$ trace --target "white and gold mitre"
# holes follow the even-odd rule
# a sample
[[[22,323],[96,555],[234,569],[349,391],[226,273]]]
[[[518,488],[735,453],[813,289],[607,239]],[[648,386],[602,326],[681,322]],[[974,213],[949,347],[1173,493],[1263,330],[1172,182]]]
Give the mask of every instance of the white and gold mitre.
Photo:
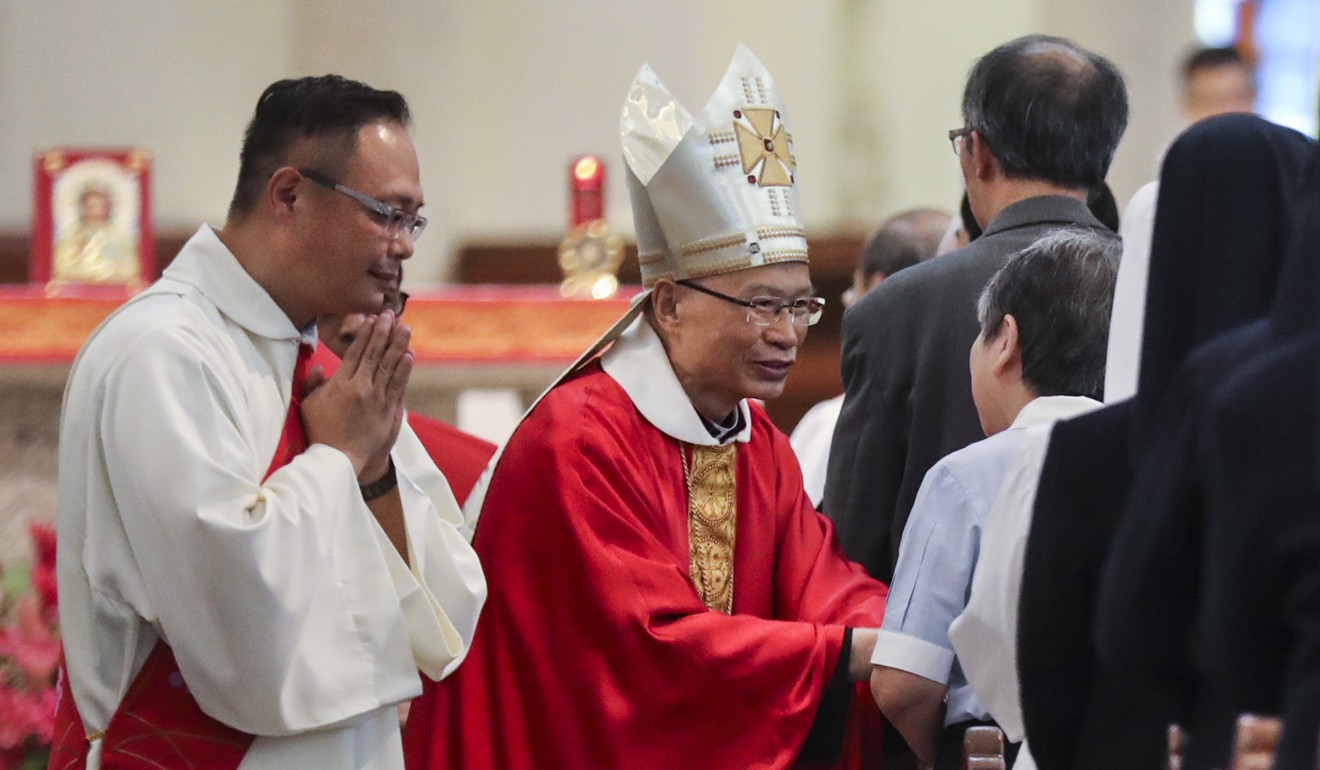
[[[769,72],[748,49],[740,44],[719,86],[695,122],[646,65],[639,70],[625,101],[620,126],[643,283],[648,289],[660,278],[697,278],[782,262],[805,262],[809,258],[796,187],[796,164],[783,101]]]
[[[776,263],[808,261],[807,246],[798,203],[793,150],[783,102],[770,74],[747,48],[739,44],[729,68],[708,104],[695,122],[646,65],[641,68],[626,97],[620,125],[644,288],[634,299],[628,311],[570,365],[528,409],[529,415],[544,395],[588,363],[621,336],[649,304],[652,286],[661,278],[696,278]],[[493,471],[503,454],[500,448],[466,500],[464,533],[471,540]]]

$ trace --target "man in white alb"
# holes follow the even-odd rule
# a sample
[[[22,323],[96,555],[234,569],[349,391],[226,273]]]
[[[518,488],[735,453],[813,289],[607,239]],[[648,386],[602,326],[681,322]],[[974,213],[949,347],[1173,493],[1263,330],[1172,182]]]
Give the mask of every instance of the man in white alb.
[[[96,331],[77,357],[66,393],[60,442],[58,576],[65,665],[53,760],[58,767],[339,768],[402,770],[397,705],[421,692],[420,672],[438,679],[456,668],[467,652],[487,590],[480,564],[459,531],[461,515],[447,484],[409,429],[402,426],[403,395],[412,367],[408,330],[381,306],[427,221],[417,213],[423,200],[407,105],[400,95],[334,76],[279,81],[262,93],[244,139],[237,187],[224,228],[201,227],[156,284],[123,307]],[[330,378],[309,364],[319,314],[376,313]]]

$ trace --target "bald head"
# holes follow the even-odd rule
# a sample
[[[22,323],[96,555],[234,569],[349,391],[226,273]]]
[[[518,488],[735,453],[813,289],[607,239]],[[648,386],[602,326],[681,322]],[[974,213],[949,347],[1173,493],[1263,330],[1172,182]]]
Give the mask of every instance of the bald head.
[[[965,127],[977,132],[994,154],[1007,178],[1041,181],[1064,187],[1088,188],[1104,181],[1117,144],[1127,124],[1128,110],[1126,89],[1121,75],[1111,62],[1062,38],[1032,35],[1015,39],[987,53],[974,66],[965,86],[962,109]]]
[[[869,281],[875,276],[886,277],[933,256],[950,223],[951,214],[934,208],[916,208],[896,214],[885,221],[868,240],[860,256],[858,268],[862,278]]]

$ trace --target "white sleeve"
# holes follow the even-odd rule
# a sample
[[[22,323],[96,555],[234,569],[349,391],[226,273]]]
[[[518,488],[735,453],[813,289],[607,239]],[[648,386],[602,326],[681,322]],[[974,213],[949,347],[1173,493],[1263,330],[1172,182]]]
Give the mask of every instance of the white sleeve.
[[[228,370],[234,364],[200,333],[177,329],[150,334],[122,356],[105,380],[97,427],[107,479],[145,591],[135,611],[154,625],[171,648],[190,689],[205,712],[243,731],[259,735],[284,735],[335,725],[419,693],[418,665],[441,666],[434,649],[415,641],[417,595],[428,600],[435,624],[454,603],[461,618],[442,643],[451,660],[461,656],[479,598],[454,601],[453,592],[474,594],[475,556],[443,531],[439,516],[428,521],[416,482],[406,481],[409,536],[421,581],[410,587],[397,568],[402,564],[361,497],[350,460],[335,448],[317,444],[262,481],[271,458],[262,456],[245,387],[252,386]],[[456,588],[438,585],[456,575],[463,579]]]
[[[982,546],[966,607],[949,628],[949,637],[965,675],[974,693],[1012,742],[1020,742],[1024,736],[1017,672],[1017,619],[1026,545],[1038,482],[1049,438],[1049,427],[1028,430],[1021,448],[987,517],[982,536]]]
[[[950,624],[963,608],[980,547],[980,527],[975,513],[976,501],[945,458],[929,470],[920,486],[905,529],[883,620],[870,662],[903,670],[947,685],[956,655],[948,637]]]
[[[408,629],[417,667],[428,676],[437,680],[453,672],[467,654],[486,595],[486,584],[481,566],[462,529],[465,518],[447,482],[405,420],[392,453],[399,476],[399,488],[408,536],[409,568],[386,539],[382,541]],[[379,538],[385,534],[378,528]]]

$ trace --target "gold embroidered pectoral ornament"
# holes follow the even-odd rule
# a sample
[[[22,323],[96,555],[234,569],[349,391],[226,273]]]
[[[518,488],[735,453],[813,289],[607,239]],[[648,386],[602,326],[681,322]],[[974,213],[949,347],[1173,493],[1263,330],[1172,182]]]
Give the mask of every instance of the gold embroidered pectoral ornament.
[[[734,572],[733,562],[736,531],[736,443],[718,446],[680,445],[689,495],[688,505],[690,576],[703,603],[711,610],[731,614],[733,606]]]

